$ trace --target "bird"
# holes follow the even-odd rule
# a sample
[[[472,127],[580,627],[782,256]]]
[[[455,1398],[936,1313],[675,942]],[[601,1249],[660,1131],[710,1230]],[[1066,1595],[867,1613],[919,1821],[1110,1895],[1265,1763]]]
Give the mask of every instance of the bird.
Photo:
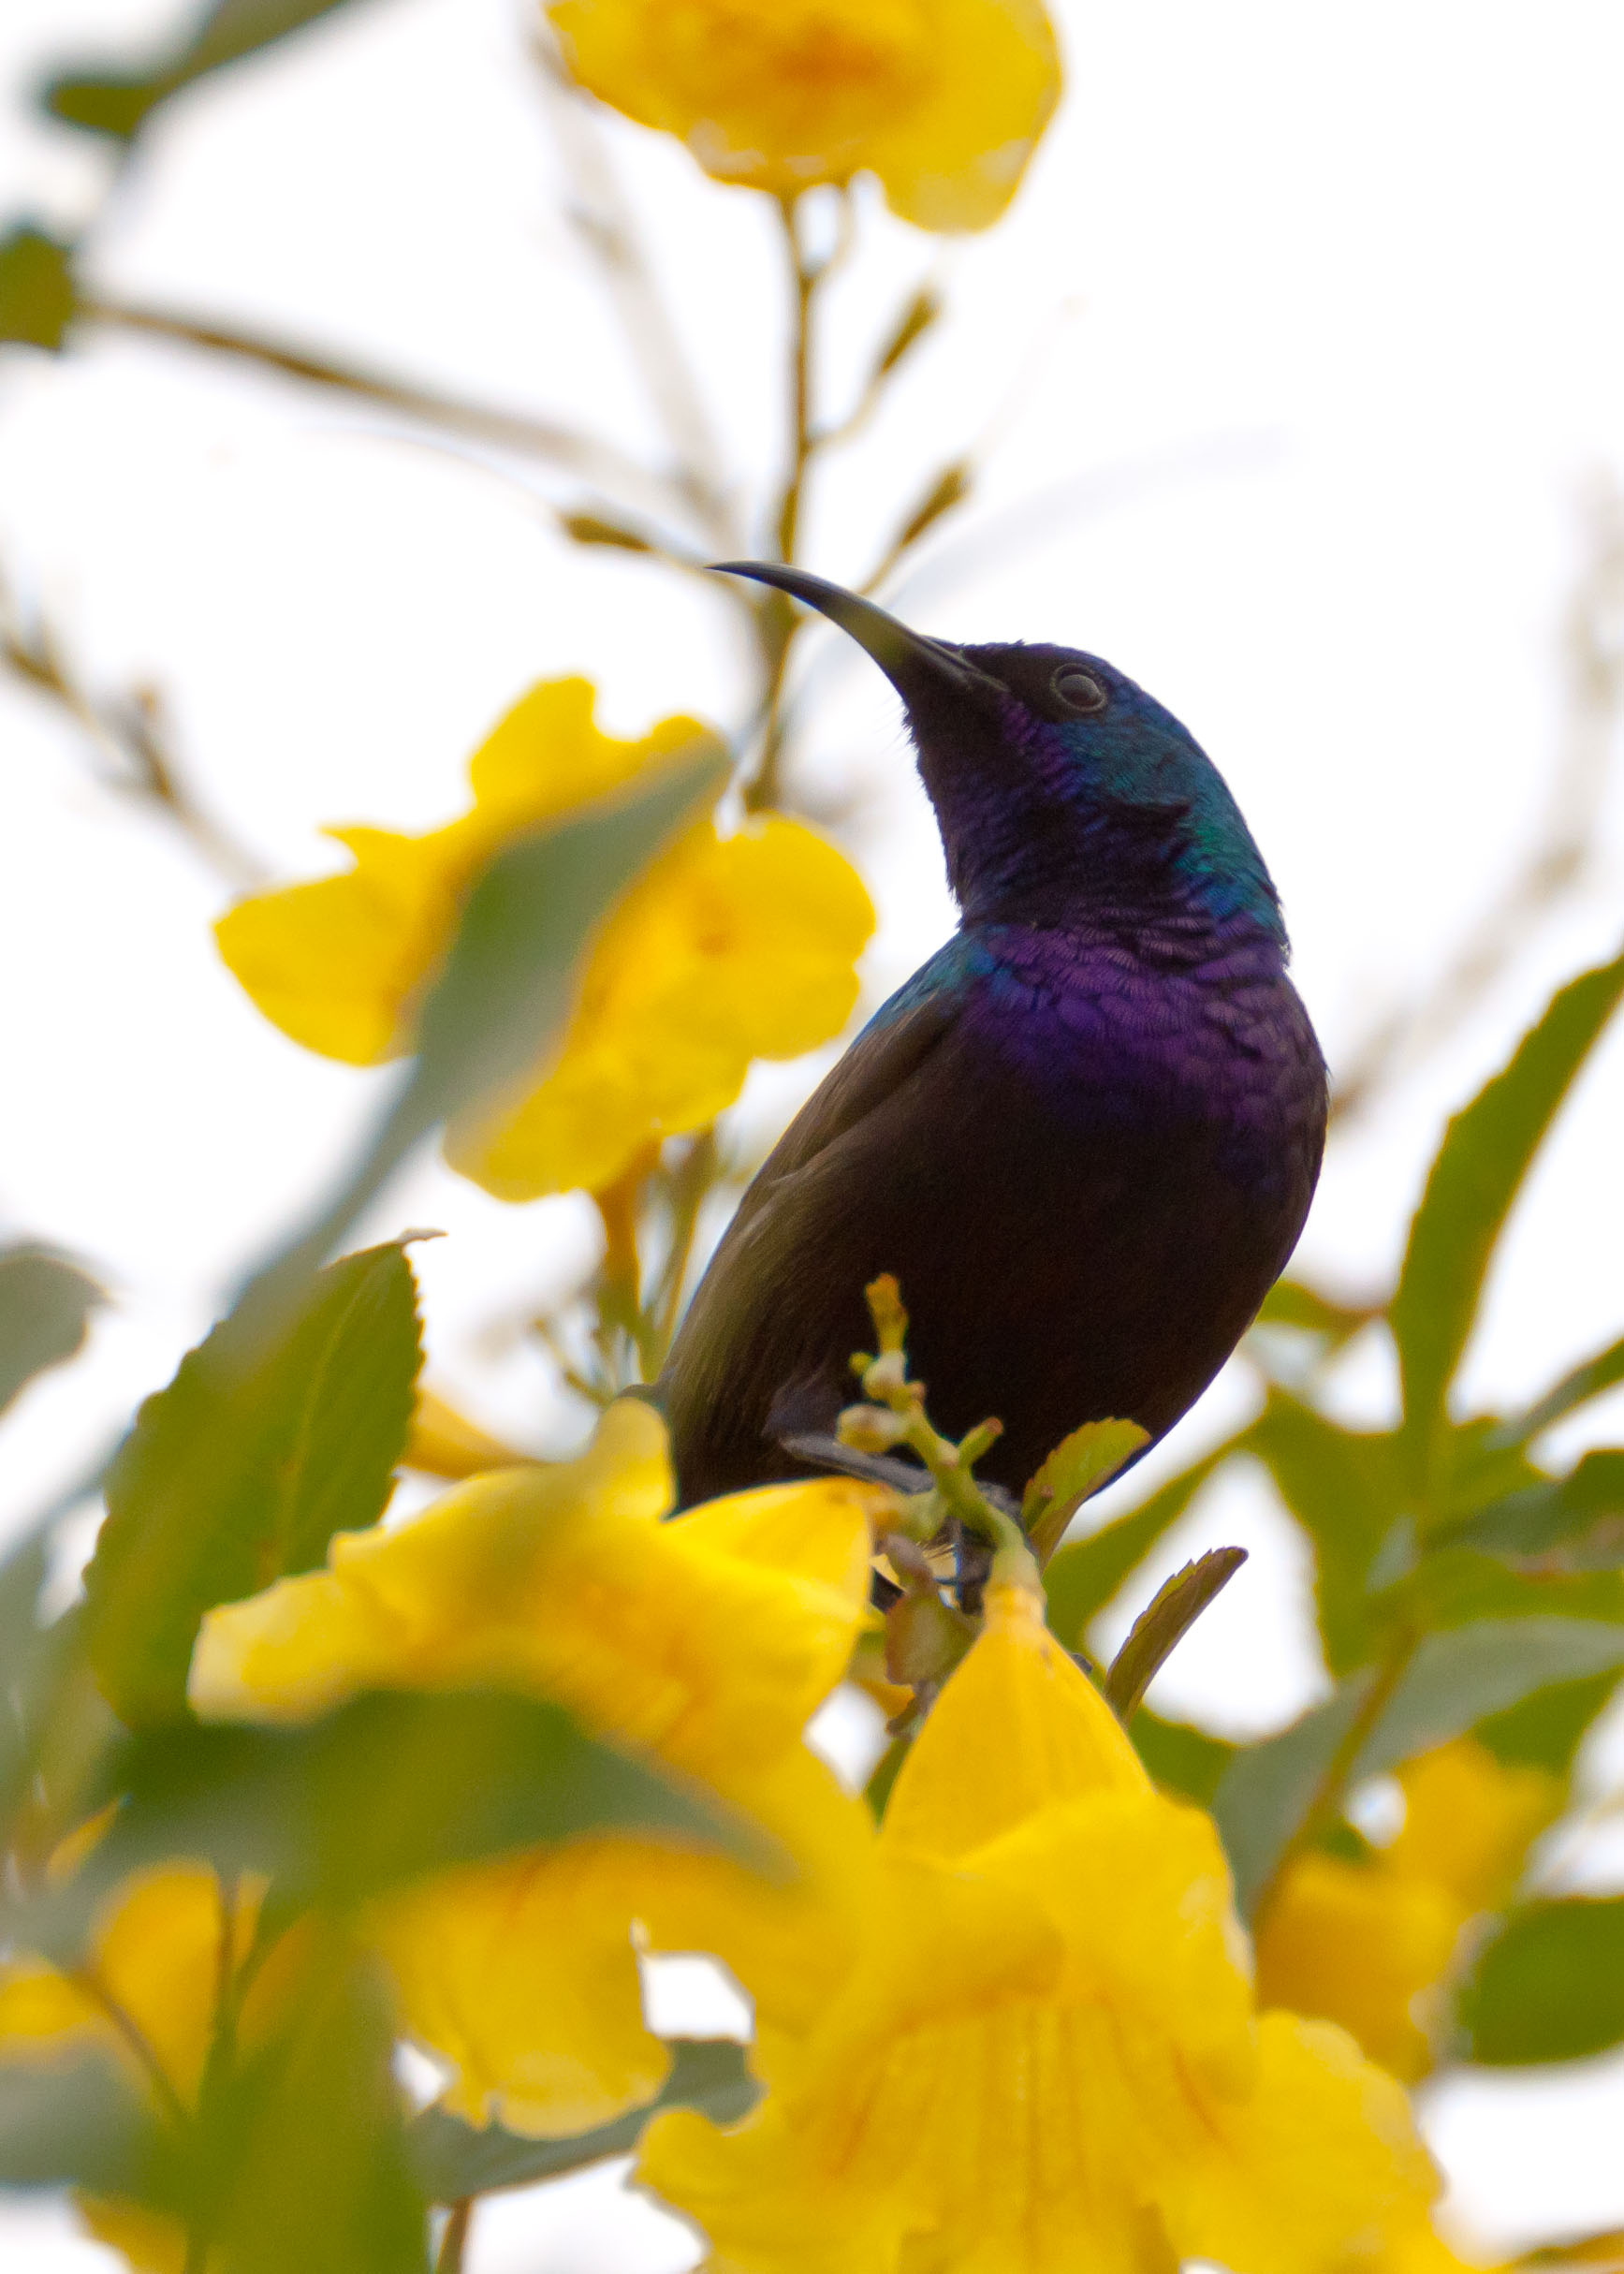
[[[1319,1174],[1328,1109],[1326,1068],[1309,1016],[1287,974],[1289,946],[1277,890],[1232,793],[1188,729],[1131,678],[1092,653],[1046,643],[956,644],[913,631],[871,601],[797,567],[738,561],[717,568],[783,592],[835,623],[873,659],[900,697],[960,916],[957,931],[876,1012],[787,1128],[750,1184],[700,1279],[653,1392],[667,1419],[682,1504],[808,1474],[807,1442],[829,1438],[855,1394],[851,1357],[872,1340],[864,1287],[893,1273],[910,1318],[909,1357],[936,1427],[956,1438],[990,1416],[1003,1430],[976,1474],[1017,1496],[1050,1451],[1085,1421],[1134,1420],[1152,1445],[1192,1405],[1245,1332],[1298,1240]]]

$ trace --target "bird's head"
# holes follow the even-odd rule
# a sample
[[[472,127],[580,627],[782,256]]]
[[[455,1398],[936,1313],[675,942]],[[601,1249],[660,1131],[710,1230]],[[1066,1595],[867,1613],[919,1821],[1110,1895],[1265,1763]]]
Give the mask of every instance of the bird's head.
[[[958,645],[917,634],[863,597],[798,569],[739,562],[723,567],[791,594],[837,623],[873,658],[902,697],[923,782],[937,814],[952,886],[968,919],[1057,917],[1088,908],[1128,919],[1165,908],[1251,924],[1284,943],[1277,896],[1254,841],[1222,778],[1185,727],[1124,673],[1089,653],[1046,644]]]

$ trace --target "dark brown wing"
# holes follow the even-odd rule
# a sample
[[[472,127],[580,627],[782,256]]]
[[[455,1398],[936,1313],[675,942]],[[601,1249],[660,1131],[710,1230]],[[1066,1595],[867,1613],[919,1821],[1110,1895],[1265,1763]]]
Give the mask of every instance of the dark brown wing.
[[[825,1194],[849,1154],[855,1163],[867,1150],[869,1124],[918,1084],[958,1019],[962,996],[915,984],[919,992],[867,1028],[799,1112],[749,1187],[696,1291],[657,1389],[669,1421],[686,1500],[793,1472],[796,1464],[774,1454],[766,1432],[770,1413],[813,1358],[827,1372],[831,1300],[858,1310],[846,1348],[855,1348],[861,1332],[861,1264],[844,1257],[841,1231],[826,1204],[812,1205],[812,1185]],[[832,1381],[816,1403],[841,1402]]]

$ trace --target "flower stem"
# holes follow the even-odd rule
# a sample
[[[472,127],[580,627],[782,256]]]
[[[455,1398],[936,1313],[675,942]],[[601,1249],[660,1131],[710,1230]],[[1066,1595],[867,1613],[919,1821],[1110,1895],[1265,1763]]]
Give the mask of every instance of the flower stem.
[[[476,2198],[466,2197],[452,2205],[435,2259],[434,2274],[461,2274]]]

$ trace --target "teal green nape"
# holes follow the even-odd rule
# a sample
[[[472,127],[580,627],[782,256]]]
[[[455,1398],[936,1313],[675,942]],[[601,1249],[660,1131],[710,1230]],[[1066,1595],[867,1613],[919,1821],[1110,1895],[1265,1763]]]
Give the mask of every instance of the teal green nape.
[[[734,565],[821,610],[865,648],[900,692],[962,918],[958,932],[879,1012],[797,1118],[748,1191],[695,1296],[661,1383],[685,1500],[747,1488],[828,1460],[835,1420],[850,1395],[849,1356],[871,1337],[862,1289],[883,1271],[896,1276],[912,1322],[911,1356],[938,1425],[957,1438],[991,1415],[1004,1430],[977,1471],[1017,1495],[1052,1449],[1084,1422],[1134,1421],[1154,1441],[1193,1402],[1243,1333],[1295,1242],[1318,1173],[1326,1113],[1324,1064],[1290,979],[1279,902],[1257,848],[1223,783],[1184,727],[1127,678],[1088,652],[1045,645],[961,646],[914,632],[871,603],[796,568]]]

